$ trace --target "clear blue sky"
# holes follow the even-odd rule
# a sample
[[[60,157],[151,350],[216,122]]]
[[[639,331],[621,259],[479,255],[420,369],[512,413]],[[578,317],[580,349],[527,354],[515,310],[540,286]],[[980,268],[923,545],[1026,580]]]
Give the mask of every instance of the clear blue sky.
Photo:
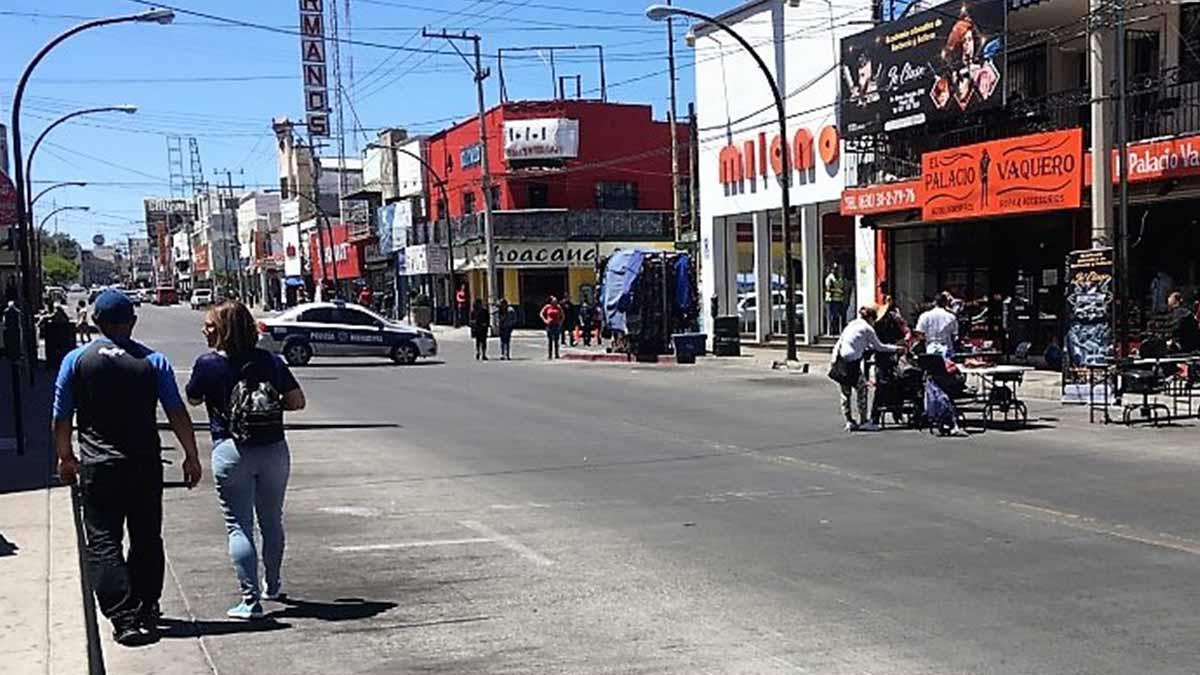
[[[197,137],[206,178],[214,182],[213,170],[234,170],[235,183],[273,185],[277,183],[270,121],[275,115],[302,119],[298,37],[181,14],[173,25],[129,24],[96,29],[67,40],[39,66],[27,90],[22,115],[26,149],[48,121],[78,108],[129,103],[140,107],[135,116],[113,113],[85,118],[58,127],[41,147],[34,168],[34,180],[84,180],[92,184],[84,188],[65,188],[47,196],[37,207],[46,214],[52,195],[58,204],[89,205],[93,211],[63,214],[58,225],[84,243],[100,232],[111,241],[141,230],[141,197],[169,194],[166,134],[180,135],[186,137]],[[420,37],[421,27],[471,30],[482,34],[485,55],[504,47],[586,44],[604,44],[610,100],[653,104],[657,118],[665,118],[667,94],[665,27],[644,19],[645,0],[349,0],[352,40],[447,52],[430,54],[343,44],[344,81],[354,105],[345,108],[348,127],[374,128],[401,125],[416,133],[437,131],[450,119],[473,114],[476,103],[469,70],[446,44]],[[137,12],[147,8],[131,0],[5,0],[0,6],[0,110],[7,125],[15,81],[30,56],[51,36],[84,18]],[[298,21],[297,0],[167,0],[170,6],[293,31]],[[551,95],[549,64],[534,53],[522,61],[505,61],[509,98],[543,98]],[[692,60],[678,29],[680,114],[693,96]],[[558,73],[582,73],[584,90],[598,87],[597,64],[577,56],[557,59]],[[736,0],[688,0],[685,6],[714,14],[736,5]],[[364,142],[363,132],[347,133],[347,155],[358,155]],[[498,102],[498,77],[487,80],[487,105]],[[354,88],[348,78],[353,60]]]

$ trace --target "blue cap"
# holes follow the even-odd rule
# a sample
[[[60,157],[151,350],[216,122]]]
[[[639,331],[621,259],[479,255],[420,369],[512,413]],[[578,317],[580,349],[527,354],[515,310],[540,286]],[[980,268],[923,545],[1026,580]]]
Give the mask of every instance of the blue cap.
[[[119,325],[133,323],[135,316],[133,303],[125,293],[114,289],[109,289],[102,292],[95,301],[93,314],[95,321],[100,322]]]

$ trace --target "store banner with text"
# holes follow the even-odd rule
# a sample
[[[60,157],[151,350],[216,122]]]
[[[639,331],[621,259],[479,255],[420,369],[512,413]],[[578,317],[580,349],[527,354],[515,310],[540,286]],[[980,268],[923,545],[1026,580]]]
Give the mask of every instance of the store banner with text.
[[[922,184],[919,179],[855,188],[846,188],[842,195],[840,213],[845,216],[869,215],[920,208]]]
[[[1082,132],[1078,128],[1004,139],[925,154],[922,158],[922,216],[925,221],[949,220],[1077,208],[1082,203]]]
[[[1128,181],[1132,183],[1200,175],[1200,135],[1159,141],[1130,144],[1127,151]],[[1085,158],[1084,177],[1085,185],[1090,186],[1092,182],[1092,157],[1089,152]],[[1113,183],[1118,183],[1119,175],[1116,149],[1112,153],[1111,175]]]
[[[347,225],[333,225],[325,235],[325,248],[324,255],[319,255],[321,237],[317,231],[310,234],[310,256],[313,278],[319,280],[324,278],[327,271],[330,277],[336,276],[340,280],[358,278],[362,275],[360,246],[349,241],[349,231]]]
[[[954,119],[969,113],[1001,107],[1004,103],[1005,44],[1007,4],[996,0],[953,0],[841,40],[841,77],[840,122],[843,135],[851,139],[865,135],[923,125],[933,121]]]
[[[1065,341],[1067,357],[1064,361],[1064,378],[1067,383],[1086,381],[1086,365],[1107,363],[1114,355],[1113,325],[1114,269],[1113,252],[1111,248],[1072,251],[1067,258],[1066,316]]]

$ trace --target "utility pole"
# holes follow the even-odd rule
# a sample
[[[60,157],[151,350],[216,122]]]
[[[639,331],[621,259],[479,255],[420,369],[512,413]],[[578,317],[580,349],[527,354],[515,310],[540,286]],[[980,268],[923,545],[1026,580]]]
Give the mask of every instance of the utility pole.
[[[676,72],[673,25],[673,19],[668,18],[666,22],[667,27],[669,77],[669,105],[668,116],[671,138],[672,187],[673,209],[674,242],[680,242],[682,233],[682,222],[679,165],[679,153],[676,122],[677,112],[676,89]],[[665,0],[668,6],[672,6],[672,0]]]
[[[1116,315],[1117,327],[1115,338],[1118,352],[1124,358],[1128,327],[1128,302],[1132,297],[1129,286],[1131,275],[1128,245],[1129,239],[1128,214],[1128,158],[1127,75],[1126,71],[1127,51],[1126,28],[1126,0],[1113,0],[1115,5],[1117,90],[1116,94],[1118,186],[1119,193],[1115,237],[1116,292],[1117,308]]]
[[[1110,0],[1090,0],[1088,47],[1090,99],[1090,146],[1093,159],[1091,195],[1092,215],[1091,241],[1093,248],[1106,247],[1115,241],[1113,223],[1113,188],[1111,156],[1113,148],[1112,99],[1111,93],[1113,69],[1113,32],[1109,12]]]
[[[424,29],[421,36],[429,38],[441,38],[447,40],[473,72],[477,90],[478,112],[480,127],[481,164],[485,228],[485,257],[487,269],[488,299],[490,307],[495,308],[499,303],[497,275],[494,253],[494,228],[491,197],[491,177],[487,137],[485,99],[483,82],[490,74],[490,69],[482,67],[481,54],[481,37],[476,34],[469,34],[465,31],[457,35],[442,31],[438,33],[431,33]],[[455,45],[455,41],[469,41],[473,43],[474,55],[474,65],[472,65]],[[452,221],[447,217],[448,227],[453,228]],[[495,325],[496,313],[491,313]],[[455,263],[451,260],[451,268]]]
[[[225,238],[225,244],[223,248],[225,263],[226,285],[231,275],[230,252],[237,259],[238,283],[239,297],[243,295],[242,280],[236,211],[228,209],[233,212],[232,227],[230,221],[226,216],[227,207],[232,203],[234,196],[234,190],[244,190],[246,185],[234,185],[232,181],[232,170],[227,169],[223,171],[214,169],[214,175],[219,178],[220,174],[224,173],[228,182],[223,186],[218,183],[219,188],[226,190],[223,197],[219,198],[218,203],[222,226],[222,233]],[[229,236],[231,228],[233,237],[231,246]],[[239,169],[238,174],[242,174],[243,170]]]
[[[689,103],[689,200],[690,228],[693,234],[693,245],[699,246],[700,210],[699,197],[699,156],[698,152],[699,138],[696,113],[694,103]],[[700,258],[698,254],[696,258],[699,265]]]

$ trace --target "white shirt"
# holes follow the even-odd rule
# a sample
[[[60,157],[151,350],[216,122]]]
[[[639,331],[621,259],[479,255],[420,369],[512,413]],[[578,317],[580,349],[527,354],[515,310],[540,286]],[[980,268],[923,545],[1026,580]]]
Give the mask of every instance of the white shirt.
[[[900,351],[900,346],[884,344],[880,341],[872,325],[861,318],[857,318],[849,323],[840,336],[832,355],[835,359],[839,356],[846,361],[852,362],[861,360],[868,350],[880,352],[894,353]]]
[[[944,353],[952,348],[954,340],[958,332],[958,324],[957,319],[953,313],[941,307],[935,307],[919,316],[916,331],[922,333],[925,337],[927,351]]]

